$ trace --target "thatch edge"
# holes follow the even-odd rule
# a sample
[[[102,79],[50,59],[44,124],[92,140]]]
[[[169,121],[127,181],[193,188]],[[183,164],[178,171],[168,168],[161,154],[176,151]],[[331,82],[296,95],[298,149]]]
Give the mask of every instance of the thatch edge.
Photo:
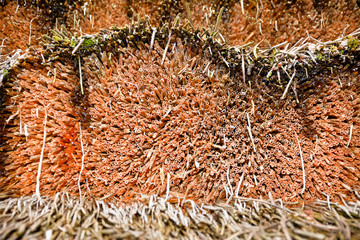
[[[303,82],[311,78],[313,74],[317,73],[320,66],[331,65],[335,67],[351,62],[359,55],[360,47],[360,28],[347,35],[328,42],[321,42],[309,36],[300,40],[292,46],[286,42],[267,48],[260,48],[252,42],[239,46],[229,46],[220,32],[210,29],[196,29],[187,23],[181,25],[179,19],[175,19],[172,26],[165,25],[159,29],[152,27],[147,18],[122,28],[114,27],[110,29],[101,31],[95,35],[89,35],[79,36],[75,33],[71,33],[63,26],[60,31],[54,30],[52,36],[44,36],[43,40],[45,61],[43,63],[49,65],[59,59],[73,59],[82,58],[95,54],[101,60],[104,52],[111,53],[114,57],[128,47],[139,49],[140,45],[151,50],[155,41],[164,49],[163,62],[170,43],[176,39],[181,39],[183,45],[193,50],[195,54],[200,54],[209,60],[209,62],[225,70],[238,81],[246,82],[250,75],[256,75],[269,84],[276,86],[284,91],[283,98],[285,97],[287,90],[294,79]],[[205,68],[204,73],[211,75]]]
[[[178,199],[178,204],[170,204],[166,198],[159,198],[155,196],[142,196],[141,202],[136,202],[131,205],[122,205],[118,206],[110,202],[89,199],[81,201],[66,194],[58,194],[52,199],[46,197],[40,198],[34,195],[17,198],[8,198],[0,201],[0,221],[3,223],[0,232],[3,239],[24,238],[44,238],[48,239],[63,238],[100,239],[108,237],[112,238],[149,239],[162,238],[166,239],[213,238],[230,239],[258,237],[262,239],[266,238],[295,239],[301,238],[326,239],[342,238],[347,239],[355,238],[360,236],[360,202],[349,202],[342,205],[325,201],[319,201],[310,206],[300,207],[293,207],[288,203],[284,203],[280,200],[270,201],[259,200],[239,197],[229,203],[220,203],[213,205],[197,204],[190,200]]]

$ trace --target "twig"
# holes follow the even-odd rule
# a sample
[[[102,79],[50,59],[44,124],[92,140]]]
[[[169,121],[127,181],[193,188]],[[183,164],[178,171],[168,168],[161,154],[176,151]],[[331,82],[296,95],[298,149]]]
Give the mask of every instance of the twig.
[[[229,64],[224,57],[220,55],[223,61],[229,69],[230,66]]]
[[[294,78],[296,73],[296,69],[295,69],[293,74],[287,85],[287,86],[281,98],[283,100],[285,97],[292,82]]]
[[[244,177],[244,171],[241,176],[235,191],[235,196],[239,196],[238,195],[240,188],[241,185],[243,181]]]
[[[86,39],[82,38],[78,44],[74,49],[72,52],[72,55],[74,55],[84,41]]]
[[[80,86],[82,95],[84,95],[83,84],[82,71],[81,66],[81,62],[80,55],[78,56],[79,62],[79,68],[80,82]]]
[[[253,138],[251,130],[251,125],[249,117],[249,114],[247,113],[246,112],[247,116],[248,126],[248,130],[250,137],[254,150],[255,154],[256,152],[256,148]]]
[[[29,34],[29,47],[31,44],[31,33],[32,29],[31,25],[33,21],[36,17],[34,18],[30,21],[30,24],[29,29],[30,27]]]
[[[214,31],[215,33],[217,31],[219,23],[220,23],[224,9],[224,8],[223,6],[220,10],[219,14],[218,15]]]
[[[243,79],[244,84],[246,80],[245,81],[246,76],[245,73],[245,65],[244,56],[244,52],[242,52],[242,65]]]
[[[282,227],[285,237],[286,240],[290,240],[292,239],[289,233],[288,229],[286,225],[286,219],[283,213],[281,213],[281,222],[280,220],[281,226]]]
[[[26,141],[28,141],[28,137],[29,135],[27,126],[25,123],[24,128],[24,134],[26,138]]]
[[[152,28],[153,30],[151,39],[150,50],[153,48],[154,43],[157,30],[155,27]]]
[[[277,71],[278,81],[280,85],[281,83],[281,79],[280,72],[280,68],[278,68]]]
[[[226,44],[226,40],[220,32],[218,32],[218,34],[222,40],[224,44],[225,42]]]
[[[47,118],[47,111],[46,106],[44,106],[45,116],[43,126],[44,124],[44,130],[43,141],[40,158],[39,163],[37,176],[36,181],[36,195],[39,199],[41,197],[40,192],[40,180],[42,165],[44,154],[46,140],[47,128],[46,130]]]
[[[293,52],[293,51],[298,44],[302,41],[303,41],[304,38],[301,38],[290,48],[289,52]]]
[[[284,45],[288,43],[289,42],[285,41],[283,42],[271,47],[268,51],[272,51],[274,49],[279,48],[279,47]]]
[[[165,60],[166,54],[170,43],[171,37],[171,30],[169,33],[169,38],[165,49],[164,52],[162,60],[162,63],[160,64],[163,64]]]
[[[57,74],[57,70],[58,69],[54,68],[54,78],[53,83],[55,83]]]
[[[294,211],[282,206],[277,205],[276,203],[274,204],[269,201],[258,199],[248,198],[246,197],[234,196],[234,198],[239,200],[242,201],[248,201],[260,203],[260,204],[265,205],[271,206],[278,209],[282,210],[289,213],[295,213]]]
[[[3,129],[4,130],[6,126],[13,118],[17,116],[20,112],[21,107],[20,107],[15,114],[11,115],[5,122]]]
[[[330,196],[326,194],[328,205],[329,210],[332,211],[330,201]]]
[[[242,14],[244,14],[244,1],[242,0],[240,1],[241,5]]]
[[[227,183],[228,181],[230,195],[229,200],[231,199],[233,195],[233,191],[230,180],[229,171],[231,169],[228,168],[226,176],[227,178]]]
[[[202,73],[204,74],[208,69],[210,65],[211,62],[209,60],[209,62],[204,69]]]
[[[94,28],[94,23],[95,19],[90,13],[90,20],[92,28]]]
[[[178,14],[177,15],[174,20],[173,22],[172,29],[175,29],[178,25],[180,21],[180,13]]]
[[[297,140],[300,153],[301,162],[302,164],[303,180],[303,187],[301,193],[302,194],[304,193],[305,189],[305,180],[306,182],[305,175],[304,162],[301,148],[299,140],[296,134],[295,135],[295,136]]]
[[[310,38],[308,37],[304,39],[302,37],[289,51],[289,52],[294,53],[296,53],[308,46],[308,43],[304,43]],[[298,47],[294,47],[299,43],[300,43]]]
[[[252,42],[249,42],[245,44],[240,46],[235,46],[239,49],[244,48],[253,44],[254,44],[253,40]],[[258,45],[257,43],[256,47]]]
[[[264,21],[259,21],[258,26],[259,24],[259,31],[261,35],[263,35],[261,26],[261,22],[262,22]],[[261,19],[260,18],[260,20],[261,20]]]
[[[214,144],[211,145],[215,148],[217,148],[222,150],[226,149],[226,146],[222,146]]]
[[[273,0],[271,0],[271,3],[274,9],[276,8],[275,4],[274,4]]]
[[[350,133],[349,140],[347,146],[348,147],[349,147],[352,137],[353,128],[353,124],[351,124],[350,129]]]
[[[340,85],[341,89],[343,87],[340,77],[338,78]]]

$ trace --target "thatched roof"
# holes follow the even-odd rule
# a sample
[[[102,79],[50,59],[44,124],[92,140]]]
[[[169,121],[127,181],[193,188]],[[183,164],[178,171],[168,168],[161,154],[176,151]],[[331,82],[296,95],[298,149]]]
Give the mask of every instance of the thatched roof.
[[[25,237],[64,234],[62,229],[72,236],[106,237],[106,235],[150,238],[158,235],[164,237],[249,237],[270,238],[309,237],[316,238],[357,236],[359,226],[351,219],[360,217],[357,211],[360,154],[359,51],[358,7],[343,2],[302,6],[299,2],[262,1],[256,4],[230,1],[203,2],[198,6],[176,1],[91,3],[62,5],[58,8],[59,1],[50,1],[52,8],[62,13],[61,21],[45,8],[47,1],[38,1],[21,8],[12,3],[3,4],[3,16],[10,19],[14,11],[22,13],[12,16],[11,32],[3,31],[0,64],[1,94],[1,182],[0,191],[8,198],[1,202],[6,224],[2,230],[8,237],[18,235],[15,226],[23,226],[20,217],[30,218],[31,228],[20,233]],[[348,25],[341,34],[328,22],[336,19],[332,13],[341,9],[343,13],[338,26]],[[318,23],[320,28],[311,28],[305,33],[301,27],[294,27],[301,21],[307,26]],[[73,219],[56,230],[56,219],[69,219]],[[93,232],[79,227],[86,223],[91,229],[101,223],[101,227]],[[114,22],[120,25],[106,30],[98,29]],[[238,13],[247,11],[246,23]],[[44,216],[50,220],[39,228]],[[51,19],[47,26],[41,27],[42,21]],[[16,20],[31,24],[17,26]],[[153,219],[154,211],[163,219]],[[297,202],[296,207],[290,207],[289,202]],[[305,210],[295,208],[305,203]],[[303,15],[293,15],[300,9]],[[116,219],[124,213],[127,218]],[[299,36],[294,40],[294,29]],[[307,216],[305,222],[298,219]]]

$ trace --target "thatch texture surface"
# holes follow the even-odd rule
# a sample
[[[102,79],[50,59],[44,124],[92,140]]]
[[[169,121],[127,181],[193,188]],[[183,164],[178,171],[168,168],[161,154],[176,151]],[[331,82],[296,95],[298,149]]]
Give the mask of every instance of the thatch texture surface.
[[[57,36],[68,34],[59,32],[50,42],[44,55],[52,62],[51,68],[41,65],[42,58],[30,58],[21,65],[22,71],[7,84],[5,141],[4,150],[7,188],[22,195],[33,193],[37,183],[45,195],[54,195],[57,191],[78,194],[79,190],[98,197],[111,196],[122,201],[135,200],[139,194],[164,194],[166,187],[165,180],[169,175],[173,191],[179,195],[207,202],[228,198],[232,195],[268,198],[269,194],[284,201],[325,199],[329,196],[337,201],[354,199],[358,185],[359,135],[359,91],[357,50],[351,49],[349,42],[357,39],[339,40],[329,47],[325,44],[294,48],[294,59],[286,53],[267,51],[252,64],[247,64],[255,54],[252,49],[243,49],[245,55],[235,48],[225,48],[210,40],[198,37],[198,33],[180,28],[160,31],[153,41],[152,32],[143,21],[131,26],[137,34],[129,33],[127,28],[104,31],[99,35],[81,38],[70,47],[66,36],[60,41]],[[37,180],[39,160],[43,162],[42,177]],[[315,54],[329,56],[328,60],[314,59]],[[247,73],[237,80],[237,69]],[[331,50],[342,44],[345,52]],[[286,91],[292,80],[293,85],[286,96]],[[203,52],[196,51],[196,47],[206,48]],[[327,69],[326,64],[332,64],[333,69]],[[54,60],[61,55],[63,60]]]
[[[142,203],[118,206],[100,201],[88,201],[80,202],[63,194],[56,194],[54,201],[46,198],[39,199],[35,196],[16,199],[9,199],[0,201],[1,239],[114,239],[119,238],[136,239],[270,239],[356,239],[360,237],[360,209],[358,203],[350,203],[346,206],[327,202],[317,202],[311,206],[288,208],[289,206],[279,201],[267,201],[239,198],[228,204],[198,205],[191,201],[179,199],[178,204],[169,204],[166,199],[153,197],[144,198]]]
[[[359,8],[355,1],[206,1],[84,1],[43,0],[26,2],[0,1],[0,41],[0,198],[0,221],[4,223],[0,231],[4,238],[113,238],[117,237],[140,238],[210,238],[347,239],[359,237],[360,123],[360,80]]]

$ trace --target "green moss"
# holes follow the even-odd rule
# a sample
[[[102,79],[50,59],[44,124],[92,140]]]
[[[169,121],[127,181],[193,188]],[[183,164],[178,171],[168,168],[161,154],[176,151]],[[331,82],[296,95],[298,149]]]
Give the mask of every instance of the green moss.
[[[276,58],[274,57],[270,57],[269,59],[270,65],[272,65],[276,62]]]
[[[275,55],[274,56],[278,53],[278,50],[275,48],[274,48],[271,53],[271,55]]]
[[[359,46],[359,39],[355,37],[349,36],[348,42],[348,46],[350,50],[356,50]]]
[[[325,60],[325,57],[321,54],[320,53],[316,55],[316,59],[322,61],[320,60]]]
[[[97,44],[98,43],[96,39],[90,38],[86,38],[83,43],[82,45],[84,48],[84,50],[89,51],[93,50],[93,49]]]
[[[53,37],[54,41],[55,41],[59,42],[63,40],[60,36],[56,35]]]
[[[95,45],[94,41],[92,39],[88,38],[89,39],[85,39],[84,42],[84,46],[87,47],[91,47]]]
[[[6,69],[4,69],[3,72],[3,76],[4,78],[8,76],[7,75],[9,74],[9,71]]]
[[[330,51],[333,53],[337,53],[338,49],[338,47],[334,45],[331,45],[330,47]]]
[[[6,78],[7,80],[10,76],[10,71],[6,69],[2,69],[4,70],[0,70],[0,88],[2,83],[2,82],[6,81]]]
[[[76,38],[72,38],[70,42],[70,45],[71,47],[75,47],[78,43],[77,39]]]

